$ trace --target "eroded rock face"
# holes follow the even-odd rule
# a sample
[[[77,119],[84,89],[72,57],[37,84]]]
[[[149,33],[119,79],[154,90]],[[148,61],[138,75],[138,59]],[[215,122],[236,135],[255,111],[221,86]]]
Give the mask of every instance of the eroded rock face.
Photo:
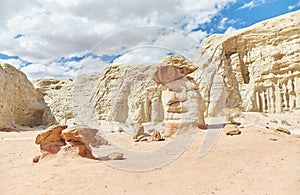
[[[61,136],[62,130],[66,129],[67,127],[67,125],[53,125],[49,127],[42,132],[37,135],[35,142],[37,144],[42,145],[46,144],[50,142],[58,142],[63,141],[63,138]]]
[[[40,95],[45,101],[49,107],[54,117],[56,122],[59,124],[64,124],[73,125],[74,123],[73,100],[73,87],[74,83],[72,80],[68,80],[46,79],[38,79],[33,81],[33,84],[36,89]]]
[[[99,130],[90,128],[88,126],[84,126],[82,125],[80,126],[75,126],[64,129],[61,133],[61,138],[68,142],[73,141],[82,143],[88,146],[96,147],[100,147],[102,145],[107,145],[108,143],[109,142],[97,134]]]
[[[163,85],[162,98],[162,103],[164,110],[164,134],[166,137],[171,135],[175,133],[179,128],[183,124],[187,123],[196,124],[194,126],[205,127],[204,117],[205,105],[200,94],[199,89],[196,83],[193,78],[186,76],[191,73],[197,69],[197,67],[183,57],[177,55],[175,56],[169,56],[164,58],[160,64],[160,66],[155,73],[152,79],[159,84]]]
[[[218,115],[224,107],[233,108],[241,108],[245,111],[254,111],[274,113],[300,108],[300,41],[300,11],[297,11],[258,23],[250,27],[222,35],[213,35],[204,40],[201,44],[199,54],[194,62],[199,65],[199,69],[192,74],[198,84],[201,92],[204,98],[208,103],[208,110],[207,114],[210,116]]]
[[[93,97],[93,101],[95,102],[95,108],[98,120],[113,121],[124,123],[131,123],[160,122],[164,119],[161,101],[161,91],[158,85],[152,80],[152,76],[156,70],[157,64],[138,64],[136,65],[124,65],[107,67],[101,75],[98,81],[97,89]]]
[[[103,145],[108,145],[108,141],[107,141],[98,134],[98,130],[90,128],[86,126],[76,126],[68,127],[65,125],[53,125],[48,128],[44,131],[39,134],[36,138],[35,143],[40,145],[40,149],[42,154],[41,159],[49,154],[56,154],[61,151],[74,151],[79,155],[83,157],[91,158],[95,158],[92,152],[91,146],[97,148]],[[34,160],[37,162],[39,160]]]
[[[45,103],[43,99],[37,92],[34,88],[32,84],[27,78],[25,74],[12,66],[8,64],[2,64],[0,67],[0,128],[10,127],[14,127],[14,125],[25,126],[33,126],[56,123],[48,106]]]

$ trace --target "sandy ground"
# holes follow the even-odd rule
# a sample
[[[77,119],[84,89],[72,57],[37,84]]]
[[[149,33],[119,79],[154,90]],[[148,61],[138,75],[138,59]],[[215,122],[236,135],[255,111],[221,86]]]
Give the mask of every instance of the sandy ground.
[[[223,131],[217,142],[211,151],[205,157],[200,157],[199,152],[201,144],[205,137],[206,131],[199,131],[186,152],[175,161],[168,165],[151,171],[141,172],[132,172],[119,170],[105,165],[102,161],[83,158],[74,155],[66,155],[52,156],[42,160],[37,164],[32,163],[32,158],[39,153],[39,147],[33,143],[38,131],[12,132],[0,132],[0,173],[1,177],[0,188],[0,194],[281,194],[300,194],[300,139],[292,136],[269,129],[254,126],[248,123],[241,128],[242,134],[234,136],[227,136]],[[144,143],[139,143],[132,146],[139,147]],[[127,138],[122,134],[120,137]]]

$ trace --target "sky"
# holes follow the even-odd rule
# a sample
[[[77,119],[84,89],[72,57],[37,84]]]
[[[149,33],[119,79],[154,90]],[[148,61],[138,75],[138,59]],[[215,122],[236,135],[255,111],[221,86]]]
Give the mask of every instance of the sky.
[[[78,73],[95,72],[101,72],[107,65],[116,64],[144,63],[158,60],[164,56],[178,53],[193,58],[202,40],[212,34],[219,33],[226,33],[250,26],[260,21],[300,9],[300,0],[162,0],[132,0],[128,1],[122,0],[31,0],[24,1],[12,0],[0,1],[0,63],[9,63],[27,74],[29,79],[42,78],[52,78],[65,79],[74,78]]]

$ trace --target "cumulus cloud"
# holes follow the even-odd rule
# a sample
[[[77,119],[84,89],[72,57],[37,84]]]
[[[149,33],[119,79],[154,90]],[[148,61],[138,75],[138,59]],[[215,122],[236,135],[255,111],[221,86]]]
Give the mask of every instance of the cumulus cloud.
[[[55,65],[56,59],[78,53],[86,53],[101,40],[121,30],[138,26],[150,25],[169,26],[181,30],[183,34],[188,35],[196,39],[201,39],[207,35],[207,32],[197,31],[193,31],[199,24],[203,24],[209,22],[222,10],[231,3],[237,2],[234,0],[186,0],[182,1],[164,0],[152,0],[154,1],[138,0],[125,1],[113,0],[108,1],[100,0],[47,0],[43,1],[39,0],[30,0],[25,3],[21,1],[12,0],[10,1],[1,1],[0,6],[0,53],[5,53],[9,55],[16,55],[32,64],[22,70],[34,77],[49,75],[56,76],[60,74],[64,77],[71,76],[75,70],[71,70],[58,63]],[[137,39],[137,35],[126,39]],[[54,71],[60,71],[57,75]],[[23,35],[16,39],[19,35]]]
[[[258,5],[253,1],[249,1],[251,2],[246,3],[241,7],[238,9],[248,9],[246,8],[251,9],[254,7]]]
[[[224,33],[224,34],[232,32],[236,30],[234,27],[230,26],[231,27],[228,27]]]
[[[270,2],[274,0],[253,0],[249,2],[244,4],[244,5],[238,8],[238,10],[245,9],[251,9],[255,7],[260,6],[262,5]]]
[[[291,10],[297,7],[300,7],[300,1],[296,2],[298,3],[288,6],[288,10]]]
[[[0,64],[5,64],[5,63],[13,65],[18,69],[20,69],[23,65],[24,67],[24,62],[22,60],[18,59],[0,59]]]

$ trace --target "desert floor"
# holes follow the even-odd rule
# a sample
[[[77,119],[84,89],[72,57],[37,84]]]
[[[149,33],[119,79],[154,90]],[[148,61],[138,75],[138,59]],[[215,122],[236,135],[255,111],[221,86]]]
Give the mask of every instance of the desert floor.
[[[141,172],[133,172],[120,170],[111,167],[98,160],[84,158],[74,155],[54,155],[43,159],[38,163],[33,163],[32,158],[39,153],[39,147],[33,142],[39,131],[0,132],[0,173],[1,177],[0,188],[0,194],[300,194],[300,138],[289,135],[259,126],[255,126],[248,121],[241,130],[241,135],[229,136],[222,132],[212,150],[205,157],[200,157],[199,150],[207,131],[200,130],[186,152],[169,165],[151,171]],[[137,147],[150,143],[141,143],[133,145]],[[257,117],[253,122],[257,119],[268,116]]]

